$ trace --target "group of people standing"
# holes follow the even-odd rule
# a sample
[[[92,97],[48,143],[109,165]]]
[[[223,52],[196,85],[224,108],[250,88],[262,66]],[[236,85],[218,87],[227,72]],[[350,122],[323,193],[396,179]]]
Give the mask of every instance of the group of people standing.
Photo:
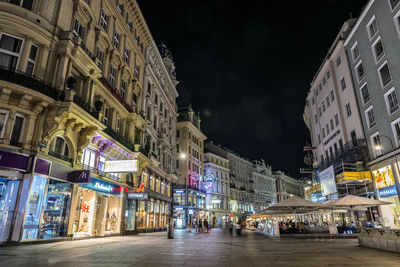
[[[207,219],[201,220],[203,219],[198,219],[200,220],[194,220],[194,221],[196,232],[207,232],[207,233],[211,232],[211,227],[212,227],[211,223],[208,222]]]

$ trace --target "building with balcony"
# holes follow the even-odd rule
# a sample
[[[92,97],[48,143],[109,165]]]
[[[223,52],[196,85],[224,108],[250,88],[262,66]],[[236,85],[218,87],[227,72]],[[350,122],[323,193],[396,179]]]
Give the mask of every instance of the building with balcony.
[[[379,207],[384,226],[399,227],[400,223],[399,192],[399,178],[397,154],[399,153],[400,127],[399,99],[400,89],[400,61],[397,52],[400,48],[400,2],[392,0],[388,1],[376,1],[370,0],[366,5],[344,43],[347,52],[350,71],[353,78],[357,102],[368,149],[369,159],[367,164],[373,175],[376,197],[394,204]]]
[[[229,222],[230,194],[229,165],[229,159],[219,155],[223,155],[223,151],[211,142],[207,142],[205,145],[204,162],[204,177],[203,175],[204,186],[207,192],[206,207],[209,212],[208,222],[212,224],[213,227],[226,227]]]
[[[251,187],[252,185],[254,192],[254,207],[256,213],[267,208],[268,207],[277,203],[276,183],[276,179],[272,172],[271,166],[266,165],[264,159],[259,161],[253,161],[253,178],[249,181]]]
[[[174,190],[174,212],[175,224],[177,228],[183,228],[190,227],[194,219],[207,218],[205,201],[206,195],[206,191],[204,187],[203,175],[204,171],[204,143],[206,136],[201,132],[200,123],[200,116],[194,112],[191,106],[188,107],[183,107],[178,109],[178,118],[176,126],[176,152],[178,156],[176,160],[176,168],[179,179],[176,184]]]
[[[145,117],[141,114],[146,48],[152,43],[152,37],[135,0],[72,1],[34,0],[30,1],[0,1],[0,167],[0,242],[57,238],[62,238],[70,234],[76,237],[86,237],[119,234],[134,227],[134,211],[126,206],[127,193],[139,186],[139,174],[149,161],[145,151],[144,135],[148,126]],[[120,168],[106,170],[107,162],[117,160],[136,160],[135,172],[120,172]]]

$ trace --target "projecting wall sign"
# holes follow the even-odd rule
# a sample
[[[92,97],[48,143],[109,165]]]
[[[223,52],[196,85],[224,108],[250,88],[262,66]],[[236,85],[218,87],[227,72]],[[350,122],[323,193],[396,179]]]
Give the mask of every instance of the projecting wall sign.
[[[138,170],[138,160],[117,160],[113,161],[105,161],[104,166],[104,172],[108,173],[109,172],[114,172],[112,173],[119,172],[137,172]]]

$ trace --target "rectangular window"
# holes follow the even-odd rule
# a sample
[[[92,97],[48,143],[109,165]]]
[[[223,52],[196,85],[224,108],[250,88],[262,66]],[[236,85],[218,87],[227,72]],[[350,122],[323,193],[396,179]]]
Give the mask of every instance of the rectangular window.
[[[391,114],[399,109],[399,106],[396,93],[396,90],[393,88],[385,94],[385,98],[387,107],[389,114]]]
[[[129,63],[130,55],[130,51],[126,48],[124,50],[124,60],[128,65]]]
[[[331,90],[330,91],[330,99],[332,103],[335,99],[334,93],[333,89]]]
[[[0,138],[3,138],[5,127],[8,117],[8,113],[10,112],[4,110],[0,110]]]
[[[346,84],[345,79],[343,76],[340,81],[341,83],[341,87],[343,91],[346,87]]]
[[[356,70],[358,81],[359,82],[365,77],[365,73],[364,70],[363,65],[361,62],[356,66]]]
[[[120,119],[121,118],[117,117],[117,120],[116,131],[119,135],[120,133]]]
[[[323,81],[323,85],[327,84],[326,83],[326,78],[324,76]]]
[[[23,125],[24,121],[24,117],[21,117],[23,116],[17,114],[15,117],[14,122],[14,123],[10,139],[10,145],[18,145],[20,142]]]
[[[329,125],[327,123],[325,126],[326,130],[326,134],[329,135],[330,131],[329,129]]]
[[[33,73],[37,51],[37,47],[34,45],[31,46],[31,47],[26,70],[26,74],[28,75],[32,75]]]
[[[367,26],[369,37],[371,40],[374,37],[378,30],[378,27],[377,22],[375,18],[376,17],[373,17]]]
[[[322,112],[321,107],[318,108],[319,114],[320,118],[322,116]]]
[[[109,18],[108,14],[106,13],[104,9],[101,10],[100,24],[102,28],[106,31],[107,31]]]
[[[400,141],[400,119],[398,119],[392,123],[392,127],[394,134],[395,140],[397,145],[399,145]]]
[[[321,138],[320,134],[317,135],[318,139],[318,144],[321,144]]]
[[[79,37],[83,38],[84,28],[80,22],[76,19],[74,25],[74,27],[73,32],[75,36],[79,36]]]
[[[384,87],[389,84],[392,80],[391,76],[387,62],[385,62],[382,67],[379,68],[379,72],[382,86]]]
[[[125,100],[126,94],[127,82],[123,80],[122,79],[121,86],[121,90],[120,95],[123,100]]]
[[[335,126],[338,126],[339,124],[339,118],[337,112],[335,115]]]
[[[340,149],[342,152],[344,149],[343,143],[342,139],[339,139],[338,143],[339,141],[339,145]]]
[[[352,55],[353,61],[355,61],[359,58],[360,54],[359,53],[358,45],[359,44],[355,43],[352,48],[351,51],[352,51]]]
[[[107,127],[108,126],[109,118],[109,109],[106,105],[105,107],[104,118],[104,123]]]
[[[116,70],[114,66],[110,65],[110,69],[109,78],[110,83],[114,88],[115,84]]]
[[[326,74],[327,79],[329,79],[331,74],[330,73],[329,69]]]
[[[326,95],[326,99],[327,107],[331,106],[330,105],[330,99],[329,94],[327,97]]]
[[[341,60],[340,55],[338,58],[337,56],[336,63],[338,67],[341,63]]]
[[[33,4],[33,0],[7,0],[9,1],[5,1],[16,5],[17,5],[29,10],[32,10]]]
[[[333,131],[334,127],[334,123],[333,119],[330,119],[330,123],[331,131]]]
[[[374,113],[374,111],[372,107],[371,107],[365,111],[366,115],[366,117],[368,124],[369,128],[371,128],[375,126],[376,124]]]
[[[117,3],[117,7],[118,11],[122,14],[123,10],[123,5],[121,1],[118,1]]]
[[[318,118],[316,113],[314,116],[314,121],[316,125],[318,122]]]
[[[325,102],[322,102],[322,111],[325,112],[326,110]]]
[[[377,62],[383,57],[385,53],[384,52],[382,41],[383,40],[379,39],[372,45],[375,58],[376,63]]]
[[[119,49],[120,35],[117,30],[114,30],[113,41],[113,45],[118,49]]]
[[[374,152],[375,156],[378,156],[382,154],[383,152],[379,135],[379,133],[377,133],[372,136],[371,135],[372,148]]]
[[[178,129],[176,132],[176,138],[179,138],[180,136],[180,131]]]
[[[346,109],[347,117],[350,117],[351,115],[351,108],[349,103],[346,104]]]
[[[11,69],[16,69],[17,67],[21,51],[22,45],[22,40],[5,34],[1,34],[0,38],[0,66],[5,67]]]
[[[140,66],[136,65],[134,70],[134,74],[137,79],[139,79],[140,73]]]
[[[400,1],[400,0],[389,0],[390,4],[392,10],[396,8]]]
[[[338,156],[338,149],[336,141],[334,144],[334,150],[335,156]]]
[[[316,98],[312,97],[312,105],[316,104],[315,103],[315,99]]]
[[[361,89],[360,89],[364,105],[365,104],[370,100],[370,97],[367,84],[365,83]]]
[[[96,63],[99,68],[102,69],[102,66],[104,58],[104,54],[102,50],[98,47],[96,47]]]
[[[127,24],[129,30],[131,31],[132,29],[132,22],[130,21],[128,21]]]

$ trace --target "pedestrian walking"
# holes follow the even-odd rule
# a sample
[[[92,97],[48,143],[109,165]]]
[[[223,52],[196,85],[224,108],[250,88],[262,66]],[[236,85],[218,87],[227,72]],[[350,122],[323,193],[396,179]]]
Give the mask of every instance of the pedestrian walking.
[[[199,227],[198,225],[199,229],[199,232],[202,232],[203,230],[202,226],[203,228],[203,223],[201,218],[199,221]]]
[[[208,223],[207,219],[204,219],[204,228],[205,232],[208,232]]]
[[[208,225],[208,232],[210,233],[211,232],[212,224],[210,222]]]

